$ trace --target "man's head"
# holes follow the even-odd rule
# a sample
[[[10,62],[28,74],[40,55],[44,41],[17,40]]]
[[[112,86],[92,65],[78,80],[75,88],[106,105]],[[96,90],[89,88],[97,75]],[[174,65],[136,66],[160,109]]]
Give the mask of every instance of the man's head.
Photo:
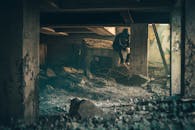
[[[125,28],[125,30],[124,28],[122,33],[125,34],[129,34],[128,31],[129,30]]]

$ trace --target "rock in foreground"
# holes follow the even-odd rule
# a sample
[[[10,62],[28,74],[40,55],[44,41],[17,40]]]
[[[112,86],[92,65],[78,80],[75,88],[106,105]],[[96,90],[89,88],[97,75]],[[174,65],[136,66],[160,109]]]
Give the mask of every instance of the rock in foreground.
[[[103,115],[103,111],[99,108],[96,106],[95,105],[95,104],[88,100],[80,100],[77,98],[75,98],[71,100],[71,103],[69,113],[71,117],[74,117],[78,119],[83,119],[81,120],[91,118],[97,116],[101,116]]]

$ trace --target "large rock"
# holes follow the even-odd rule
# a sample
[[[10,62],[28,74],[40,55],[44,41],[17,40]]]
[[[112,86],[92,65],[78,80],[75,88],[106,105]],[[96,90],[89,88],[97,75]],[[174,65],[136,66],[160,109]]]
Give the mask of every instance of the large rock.
[[[74,117],[78,119],[83,119],[81,120],[91,118],[97,116],[101,116],[103,115],[103,111],[90,101],[88,100],[80,100],[77,98],[75,98],[71,100],[71,103],[69,113],[71,117]]]

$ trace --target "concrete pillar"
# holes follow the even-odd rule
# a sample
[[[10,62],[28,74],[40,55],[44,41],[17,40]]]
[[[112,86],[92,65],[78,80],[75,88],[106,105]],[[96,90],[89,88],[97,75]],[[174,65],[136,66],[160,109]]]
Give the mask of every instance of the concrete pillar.
[[[185,65],[185,81],[184,96],[187,98],[195,98],[195,14],[194,16],[195,8],[195,1],[193,0],[186,0],[184,6],[185,4],[185,30],[182,31],[185,31]],[[183,67],[182,69],[184,69]]]
[[[1,18],[0,25],[1,27],[0,32],[1,36],[0,59],[0,119],[0,123],[10,125],[12,122],[15,123],[20,120],[25,122],[30,123],[34,121],[38,113],[38,102],[37,81],[37,77],[39,70],[39,9],[39,5],[38,0],[15,0],[13,1],[5,1],[0,5],[1,13]]]
[[[145,76],[148,76],[148,46],[147,42],[148,36],[148,25],[146,24],[132,24],[131,27],[131,58],[132,56],[131,65],[131,69],[133,74],[141,74]]]
[[[182,26],[181,21],[182,16],[181,13],[182,13],[181,8],[181,0],[178,0],[178,1],[175,6],[172,12],[171,21],[171,95],[177,95],[181,93],[181,24]]]

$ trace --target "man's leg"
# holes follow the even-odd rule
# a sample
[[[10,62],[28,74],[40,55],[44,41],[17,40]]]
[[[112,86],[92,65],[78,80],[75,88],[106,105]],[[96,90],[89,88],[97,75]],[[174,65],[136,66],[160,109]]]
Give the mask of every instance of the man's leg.
[[[118,51],[120,59],[120,63],[123,64],[124,63],[124,59],[121,51],[122,50]]]
[[[125,61],[128,66],[130,63],[130,50],[129,46],[126,50],[127,52],[126,61]]]
[[[129,63],[130,61],[130,54],[131,53],[127,54],[126,61],[124,61],[128,64],[131,64]]]

